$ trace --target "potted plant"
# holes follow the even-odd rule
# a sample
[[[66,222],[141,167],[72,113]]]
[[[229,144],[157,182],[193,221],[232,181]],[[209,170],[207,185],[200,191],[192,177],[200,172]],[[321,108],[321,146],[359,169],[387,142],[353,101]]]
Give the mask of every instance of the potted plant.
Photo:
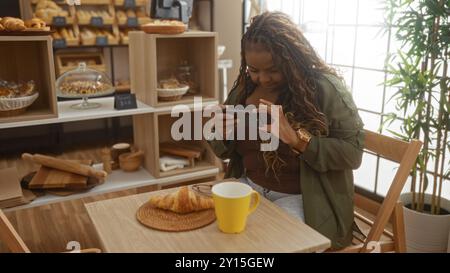
[[[411,174],[411,191],[400,196],[405,206],[404,213],[407,250],[411,252],[444,252],[449,251],[450,239],[450,201],[442,196],[442,189],[443,183],[449,183],[450,169],[450,139],[449,135],[450,121],[449,117],[450,107],[450,82],[448,69],[450,33],[450,1],[446,0],[386,0],[386,29],[389,34],[393,32],[395,36],[402,44],[400,50],[389,56],[387,65],[388,69],[387,86],[394,87],[396,91],[391,100],[395,101],[397,110],[403,113],[400,133],[389,130],[392,134],[405,140],[418,139],[423,141],[423,148],[418,158],[417,163]],[[383,127],[400,118],[395,113],[386,114]]]

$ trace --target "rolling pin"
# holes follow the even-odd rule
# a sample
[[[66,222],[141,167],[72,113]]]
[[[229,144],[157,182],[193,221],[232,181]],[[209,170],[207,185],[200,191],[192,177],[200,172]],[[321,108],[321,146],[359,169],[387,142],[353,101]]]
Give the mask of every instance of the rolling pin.
[[[90,177],[94,177],[100,180],[106,179],[107,173],[101,170],[96,170],[95,168],[66,160],[59,159],[52,157],[38,154],[32,155],[28,153],[22,154],[22,159],[30,161],[49,167],[60,170],[82,175]]]

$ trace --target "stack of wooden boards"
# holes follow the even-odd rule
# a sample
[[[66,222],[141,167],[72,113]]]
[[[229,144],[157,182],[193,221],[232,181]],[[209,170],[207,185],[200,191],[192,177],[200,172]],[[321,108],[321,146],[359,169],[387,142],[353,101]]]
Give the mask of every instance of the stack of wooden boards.
[[[203,153],[205,149],[203,147],[195,146],[191,144],[184,143],[178,142],[177,143],[171,142],[163,142],[165,143],[160,143],[160,150],[161,154],[171,155],[181,157],[188,159],[189,163],[189,167],[194,167],[195,165],[195,160],[201,160],[202,156]]]
[[[25,160],[31,161],[35,163],[41,164],[41,167],[28,183],[27,188],[33,190],[45,190],[50,193],[60,195],[69,195],[81,191],[87,190],[103,182],[107,175],[107,173],[101,170],[98,170],[90,166],[93,163],[92,160],[65,160],[38,154],[33,155],[25,153],[21,156]]]
[[[27,190],[22,190],[16,168],[8,168],[0,170],[0,209],[6,208],[13,207],[26,204],[30,202],[36,198],[36,197],[31,191]]]

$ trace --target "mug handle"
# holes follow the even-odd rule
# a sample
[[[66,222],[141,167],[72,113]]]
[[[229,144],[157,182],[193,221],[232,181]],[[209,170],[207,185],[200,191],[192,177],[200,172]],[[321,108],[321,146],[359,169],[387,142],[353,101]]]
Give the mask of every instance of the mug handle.
[[[250,214],[254,212],[258,206],[260,201],[260,197],[259,193],[253,190],[251,194],[251,197],[253,200],[252,204],[253,203],[249,209],[248,215],[249,214]]]

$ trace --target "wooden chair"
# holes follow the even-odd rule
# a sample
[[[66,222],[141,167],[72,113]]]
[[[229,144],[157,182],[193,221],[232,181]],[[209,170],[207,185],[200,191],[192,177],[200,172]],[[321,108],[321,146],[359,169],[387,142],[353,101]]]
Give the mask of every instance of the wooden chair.
[[[30,253],[29,249],[14,228],[6,216],[0,208],[0,241],[4,242],[9,250],[14,253]],[[102,250],[95,248],[80,250],[79,253],[100,253]],[[75,252],[65,252],[68,253],[78,253],[77,251]]]
[[[376,154],[383,158],[399,163],[399,166],[388,191],[386,196],[381,204],[359,194],[355,194],[354,202],[356,207],[377,216],[373,221],[355,211],[355,218],[372,227],[364,239],[359,238],[360,243],[343,249],[337,252],[348,252],[352,253],[363,252],[370,252],[372,247],[377,246],[378,248],[374,251],[387,252],[393,251],[398,252],[405,252],[406,248],[405,241],[403,215],[403,207],[402,202],[398,201],[400,194],[415,163],[423,142],[418,140],[414,140],[407,142],[365,130],[365,149],[370,153]],[[393,232],[385,230],[387,223],[391,217]],[[391,239],[387,241],[380,240],[382,235],[385,235]]]

